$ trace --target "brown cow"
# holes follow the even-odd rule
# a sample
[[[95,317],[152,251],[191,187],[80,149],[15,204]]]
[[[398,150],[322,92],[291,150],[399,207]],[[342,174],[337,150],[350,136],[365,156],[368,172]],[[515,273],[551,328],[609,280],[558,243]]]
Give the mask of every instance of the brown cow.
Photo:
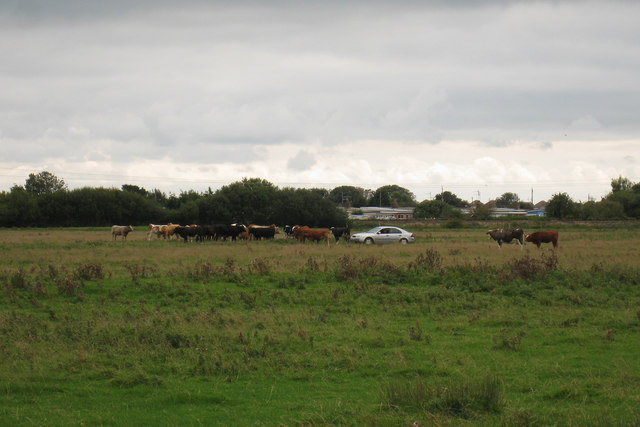
[[[538,231],[540,232],[535,232],[528,234],[525,238],[525,242],[531,242],[537,245],[539,249],[542,243],[552,243],[555,250],[558,246],[558,231]]]
[[[318,242],[322,240],[326,241],[328,246],[330,246],[330,229],[312,229],[307,226],[293,226],[293,235],[297,238],[299,242],[303,243],[307,240],[314,242]]]
[[[175,224],[169,223],[166,225],[162,225],[160,229],[160,233],[161,233],[164,239],[171,239],[171,236],[173,236],[176,228],[181,226],[179,224]],[[191,225],[192,228],[195,225]]]

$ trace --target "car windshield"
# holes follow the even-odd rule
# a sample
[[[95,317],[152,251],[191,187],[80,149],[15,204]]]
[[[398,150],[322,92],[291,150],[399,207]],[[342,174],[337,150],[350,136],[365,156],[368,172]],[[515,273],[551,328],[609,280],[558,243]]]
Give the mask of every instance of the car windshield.
[[[375,234],[383,228],[384,227],[376,227],[371,229],[366,233]]]

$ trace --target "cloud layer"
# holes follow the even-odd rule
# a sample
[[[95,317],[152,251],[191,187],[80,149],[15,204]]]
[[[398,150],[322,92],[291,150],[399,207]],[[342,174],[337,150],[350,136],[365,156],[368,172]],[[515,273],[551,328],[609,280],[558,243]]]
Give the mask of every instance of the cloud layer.
[[[4,92],[0,100],[0,183],[5,190],[26,171],[52,170],[72,185],[115,185],[138,180],[167,191],[220,185],[249,176],[259,176],[275,183],[325,186],[395,184],[410,188],[421,200],[446,185],[469,200],[485,187],[488,196],[538,187],[541,195],[565,190],[579,199],[606,194],[610,179],[619,175],[639,179],[640,90],[636,71],[640,69],[639,3],[630,1],[566,1],[528,2],[441,2],[329,2],[317,5],[283,2],[134,1],[105,3],[65,1],[0,2],[0,83]]]

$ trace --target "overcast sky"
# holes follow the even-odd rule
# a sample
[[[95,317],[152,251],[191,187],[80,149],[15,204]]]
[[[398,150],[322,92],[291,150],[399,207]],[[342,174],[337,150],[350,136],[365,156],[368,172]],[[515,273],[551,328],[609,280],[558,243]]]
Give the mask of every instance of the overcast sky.
[[[0,191],[23,184],[28,174],[48,169],[72,187],[135,185],[168,192],[214,189],[246,177],[261,177],[279,186],[334,188],[344,184],[373,189],[393,183],[412,190],[418,201],[432,198],[444,188],[464,199],[487,201],[509,191],[536,202],[566,191],[576,200],[599,199],[610,190],[610,179],[622,176],[640,182],[640,1],[322,1],[140,1],[0,0]]]

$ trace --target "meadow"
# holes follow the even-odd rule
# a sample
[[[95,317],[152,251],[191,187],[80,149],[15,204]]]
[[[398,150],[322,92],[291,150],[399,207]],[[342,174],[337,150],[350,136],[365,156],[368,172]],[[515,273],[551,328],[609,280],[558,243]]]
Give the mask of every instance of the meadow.
[[[601,223],[525,223],[525,233],[541,227],[560,230],[559,248],[508,245],[499,250],[484,232],[503,223],[470,223],[454,229],[435,223],[402,225],[416,234],[416,244],[383,246],[301,244],[284,238],[257,242],[216,242],[148,241],[140,226],[124,241],[113,241],[107,228],[39,229],[0,229],[0,425],[360,425],[401,426],[420,425],[608,425],[640,425],[640,224],[633,222]]]

